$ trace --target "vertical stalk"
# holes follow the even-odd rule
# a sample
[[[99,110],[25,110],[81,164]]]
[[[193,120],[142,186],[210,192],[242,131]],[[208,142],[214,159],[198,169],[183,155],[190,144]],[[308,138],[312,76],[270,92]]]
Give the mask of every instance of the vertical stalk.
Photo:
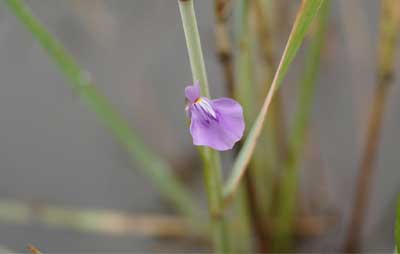
[[[223,69],[226,85],[227,92],[229,97],[234,97],[234,71],[232,47],[229,36],[229,33],[227,23],[227,11],[232,0],[215,0],[214,4],[215,6],[214,10],[216,18],[215,31],[217,52],[219,60]]]
[[[204,172],[204,177],[208,200],[209,212],[211,224],[213,244],[216,252],[219,253],[229,253],[229,247],[223,208],[222,195],[222,187],[221,164],[219,154],[215,151],[205,147],[201,147],[199,149],[203,160]],[[178,0],[185,36],[189,57],[193,78],[193,80],[200,80],[201,91],[204,96],[210,97],[208,83],[201,45],[194,8],[193,0]]]
[[[235,60],[232,48],[232,43],[229,34],[228,20],[231,7],[231,4],[236,4],[231,0],[214,0],[214,8],[216,20],[215,27],[215,34],[217,51],[217,55],[222,68],[225,80],[225,85],[228,97],[235,97],[236,94],[235,89],[236,84],[234,72],[234,60]],[[231,224],[239,224],[241,227],[230,227],[231,249],[237,252],[249,252],[251,249],[251,234],[249,224],[249,209],[248,204],[247,191],[243,186],[240,190],[236,199],[235,197],[234,216],[235,217],[230,219]]]
[[[276,169],[272,170],[271,161],[276,162],[274,167],[279,166],[285,160],[287,148],[286,140],[285,127],[282,106],[281,95],[278,90],[272,104],[271,111],[272,116],[271,121],[264,126],[262,132],[260,139],[265,140],[274,140],[269,146],[260,142],[255,149],[254,155],[250,167],[245,176],[249,195],[249,201],[251,208],[253,221],[253,225],[258,243],[258,251],[263,252],[267,251],[269,247],[269,223],[270,207],[272,195],[271,195],[274,178],[274,173]],[[251,14],[255,17],[256,33],[261,52],[262,90],[257,97],[255,93],[254,98],[265,98],[263,92],[268,90],[276,67],[273,51],[272,34],[269,28],[269,25],[266,19],[264,10],[265,4],[258,0],[250,0],[251,8]]]
[[[400,23],[400,2],[397,0],[383,0],[381,3],[381,12],[380,39],[378,57],[378,67],[377,80],[373,102],[370,113],[365,145],[361,160],[357,182],[354,205],[353,208],[344,248],[344,252],[356,252],[360,250],[361,236],[370,194],[373,175],[374,165],[376,158],[379,142],[384,112],[390,85],[393,81],[394,71],[395,51],[398,38]]]
[[[266,15],[267,11],[263,9],[267,5],[260,0],[252,0],[258,33],[262,59],[262,67],[264,74],[265,72],[262,89],[269,90],[273,77],[276,66],[276,62],[274,54],[272,27],[268,22],[268,18]],[[281,91],[277,90],[274,98],[271,103],[271,125],[273,134],[274,148],[277,156],[276,160],[278,169],[288,158],[288,145],[286,131],[286,127],[283,104]],[[268,134],[265,127],[261,135],[266,135],[268,139],[272,138]],[[265,93],[259,93],[262,94],[262,98],[265,97]]]
[[[291,243],[294,227],[298,186],[298,169],[301,156],[306,140],[307,129],[310,121],[312,105],[315,91],[315,87],[321,58],[321,53],[325,40],[326,29],[328,21],[330,0],[325,0],[321,7],[317,22],[317,28],[312,40],[310,47],[303,78],[300,89],[300,95],[296,112],[294,118],[294,123],[289,140],[290,147],[289,156],[285,166],[284,176],[282,182],[278,198],[279,202],[277,209],[277,216],[275,232],[274,250],[287,250],[291,248]]]
[[[257,105],[257,100],[253,99],[257,97],[255,90],[253,70],[252,43],[252,34],[250,30],[249,17],[250,9],[249,0],[238,0],[236,8],[236,40],[237,44],[236,47],[238,51],[235,64],[237,76],[237,81],[235,84],[235,95],[238,100],[243,106],[246,124],[248,127],[254,121],[255,115],[255,108]],[[262,219],[263,215],[260,211],[260,206],[266,203],[261,194],[259,186],[256,181],[257,179],[261,182],[264,175],[260,174],[260,167],[256,168],[260,164],[256,157],[258,157],[262,154],[258,153],[252,160],[252,161],[248,166],[249,170],[245,174],[245,188],[251,223],[253,229],[257,240],[258,246],[257,250],[262,252],[267,250],[265,243],[266,233],[264,230]],[[255,178],[261,176],[261,180]]]
[[[254,123],[250,130],[246,140],[243,145],[233,165],[232,170],[224,187],[224,199],[228,201],[234,194],[246,170],[255,150],[259,137],[262,132],[265,120],[274,94],[279,88],[287,72],[289,67],[302,43],[309,26],[313,20],[324,0],[303,0],[302,2],[295,20],[284,51],[282,57],[275,73],[274,78],[268,93],[265,99]]]
[[[251,223],[251,216],[249,206],[249,202],[246,189],[243,183],[239,188],[237,195],[234,199],[233,209],[233,213],[230,213],[229,223],[230,239],[230,248],[233,252],[238,253],[251,253],[253,249],[253,234],[252,236],[250,221]]]

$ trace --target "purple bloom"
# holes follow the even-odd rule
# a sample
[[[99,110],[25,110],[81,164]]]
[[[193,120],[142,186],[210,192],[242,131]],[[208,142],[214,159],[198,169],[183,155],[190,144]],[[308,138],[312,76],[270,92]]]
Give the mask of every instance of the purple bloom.
[[[200,88],[199,83],[197,80],[193,85],[185,88],[185,95],[190,104],[186,108],[188,116],[191,120],[190,127],[190,132],[192,136],[194,145],[211,147],[216,150],[223,151],[232,149],[235,143],[241,139],[243,135],[245,127],[242,108],[240,104],[234,100],[229,98],[221,98],[213,100],[200,96]]]

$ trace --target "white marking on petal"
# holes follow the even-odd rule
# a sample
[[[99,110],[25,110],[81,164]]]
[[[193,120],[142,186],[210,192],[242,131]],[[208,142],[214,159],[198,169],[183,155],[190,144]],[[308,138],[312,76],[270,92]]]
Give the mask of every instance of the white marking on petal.
[[[211,105],[208,100],[200,97],[195,103],[196,104],[209,116],[211,116],[211,118],[215,119],[217,118],[217,114]]]

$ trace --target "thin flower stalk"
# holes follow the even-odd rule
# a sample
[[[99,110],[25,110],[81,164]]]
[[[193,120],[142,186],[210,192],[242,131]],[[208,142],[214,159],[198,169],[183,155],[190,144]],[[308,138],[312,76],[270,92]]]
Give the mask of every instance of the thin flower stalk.
[[[386,102],[388,97],[390,86],[393,82],[394,74],[395,52],[398,40],[400,29],[400,2],[397,0],[383,0],[381,3],[381,13],[380,36],[378,52],[378,67],[377,80],[373,102],[371,108],[368,127],[366,135],[366,141],[362,154],[356,188],[354,205],[353,207],[344,248],[344,252],[356,252],[360,251],[361,237],[370,195],[372,187],[372,182],[375,160],[376,160]]]
[[[223,210],[221,164],[218,152],[206,147],[200,147],[199,149],[203,161],[205,186],[208,198],[209,213],[212,233],[212,237],[214,248],[217,253],[229,253],[229,247],[227,229]],[[178,0],[185,36],[189,57],[192,74],[194,82],[199,81],[202,95],[210,98],[208,83],[201,45],[194,8],[193,0]]]
[[[52,59],[60,70],[70,82],[68,83],[71,87],[77,93],[92,111],[94,111],[103,124],[108,127],[118,140],[127,150],[131,157],[141,165],[138,169],[151,180],[160,193],[174,204],[180,212],[192,218],[199,218],[199,208],[193,199],[190,193],[174,175],[168,163],[163,159],[158,156],[143,143],[139,137],[118,112],[114,109],[105,96],[100,93],[89,78],[86,71],[81,69],[72,57],[66,50],[61,43],[56,40],[53,36],[31,12],[22,0],[4,0],[10,10],[34,37]]]
[[[315,32],[311,39],[312,40],[305,66],[304,76],[300,85],[300,92],[297,109],[294,118],[294,123],[290,135],[290,156],[285,165],[285,169],[278,200],[276,224],[274,228],[274,250],[286,250],[291,248],[291,241],[293,234],[296,211],[296,205],[298,194],[298,184],[299,178],[298,169],[306,141],[307,137],[307,131],[310,121],[313,102],[321,58],[321,52],[325,42],[329,13],[330,0],[326,0],[321,7],[316,26]]]

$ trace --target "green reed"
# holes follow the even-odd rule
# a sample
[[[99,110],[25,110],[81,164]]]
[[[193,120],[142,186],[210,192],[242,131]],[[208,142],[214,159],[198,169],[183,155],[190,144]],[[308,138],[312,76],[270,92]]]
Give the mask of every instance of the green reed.
[[[283,53],[276,70],[273,46],[275,31],[269,31],[265,8],[274,4],[271,0],[236,0],[233,4],[237,19],[234,24],[235,37],[231,42],[229,25],[225,11],[233,0],[215,0],[217,54],[222,66],[228,94],[238,99],[243,106],[247,129],[246,137],[225,183],[222,178],[220,155],[217,151],[204,147],[199,148],[204,168],[204,181],[207,197],[212,239],[214,251],[218,253],[231,253],[233,248],[237,251],[249,251],[252,234],[248,231],[247,218],[252,217],[255,235],[261,243],[258,250],[289,250],[292,245],[297,208],[298,186],[299,176],[298,171],[307,137],[307,131],[311,116],[311,112],[329,14],[329,0],[303,0],[295,20]],[[174,203],[180,212],[196,220],[202,215],[196,201],[183,184],[174,176],[168,163],[164,159],[153,153],[87,77],[85,70],[81,69],[72,57],[32,14],[22,0],[4,0],[8,7],[33,35],[69,81],[71,86],[126,148],[131,156],[140,163],[142,172],[149,178],[162,194]],[[278,91],[315,17],[319,17],[307,55],[303,78],[300,81],[300,93],[294,118],[289,134],[280,131],[285,128],[284,117],[278,106],[274,107],[273,103],[280,100]],[[194,7],[195,0],[178,0],[193,79],[200,81],[202,95],[210,97],[210,92]],[[375,107],[383,109],[370,118],[381,122],[388,84],[393,71],[394,25],[387,20],[394,17],[390,11],[382,32],[377,96],[381,94]],[[234,199],[236,209],[229,215],[228,205]],[[386,7],[397,0],[383,0]],[[360,221],[358,221],[357,228],[354,235],[359,237]],[[263,82],[261,88],[256,84],[260,75]],[[232,214],[239,215],[235,221],[231,220]],[[370,145],[375,149],[378,138]],[[281,176],[278,183],[273,173]],[[272,118],[266,118],[270,109]],[[397,240],[399,232],[397,224],[396,231]],[[260,102],[260,97],[263,103],[259,112]],[[247,169],[249,174],[244,177]]]
[[[287,43],[270,88],[263,105],[254,123],[244,144],[235,161],[230,175],[226,183],[224,190],[224,195],[226,199],[229,199],[235,192],[241,179],[243,176],[252,156],[259,137],[261,133],[270,104],[275,93],[281,84],[287,72],[289,67],[302,43],[305,35],[311,23],[324,0],[303,0]]]
[[[318,17],[315,32],[311,39],[311,43],[306,60],[304,72],[304,76],[300,85],[300,93],[294,117],[294,121],[290,135],[289,141],[290,147],[290,155],[285,165],[283,179],[280,188],[278,199],[277,215],[274,240],[274,249],[278,250],[290,248],[293,231],[295,212],[296,214],[296,205],[298,194],[298,185],[299,179],[298,169],[301,157],[306,141],[308,128],[311,116],[311,112],[320,64],[321,57],[321,53],[325,40],[326,29],[328,21],[330,0],[325,0],[321,7]]]
[[[200,147],[199,150],[203,161],[204,175],[204,180],[208,198],[208,205],[214,249],[217,253],[229,253],[228,233],[223,209],[222,188],[222,177],[220,157],[218,152],[206,147]],[[180,13],[182,20],[190,63],[193,79],[193,81],[199,80],[200,84],[202,95],[210,98],[210,95],[206,70],[201,46],[200,37],[198,30],[196,17],[194,7],[193,0],[178,0]]]

